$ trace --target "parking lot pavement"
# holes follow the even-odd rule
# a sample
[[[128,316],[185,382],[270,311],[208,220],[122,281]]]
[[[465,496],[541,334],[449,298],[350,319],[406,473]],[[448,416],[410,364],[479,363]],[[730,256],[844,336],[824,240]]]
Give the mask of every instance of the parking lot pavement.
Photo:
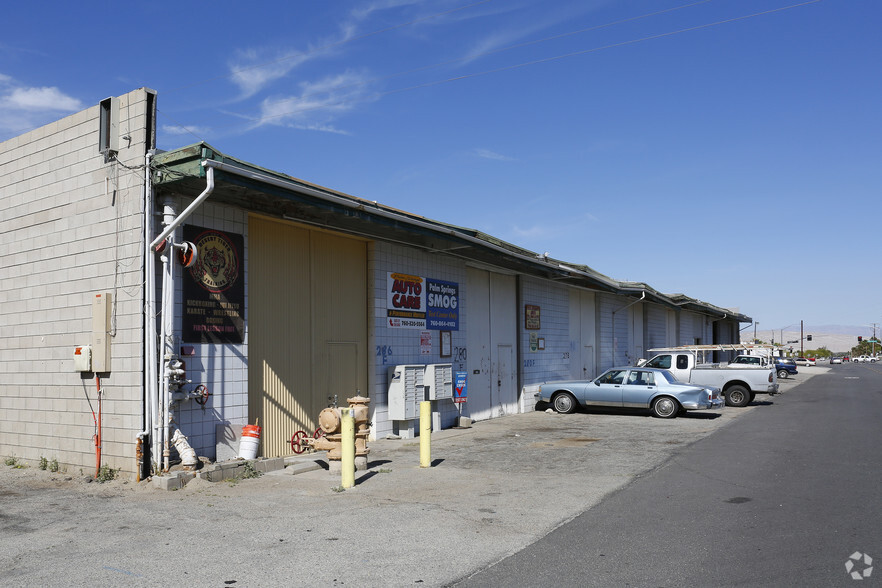
[[[184,580],[193,585],[344,584],[363,586],[444,585],[514,553],[602,500],[606,496],[673,458],[685,447],[773,402],[786,402],[786,395],[761,398],[749,407],[695,412],[670,420],[652,418],[648,412],[598,411],[565,415],[538,411],[479,422],[469,429],[449,429],[432,434],[432,468],[419,468],[419,439],[371,441],[368,469],[356,473],[356,486],[340,492],[340,477],[322,469],[291,476],[285,469],[258,478],[216,483],[196,479],[177,492],[158,491],[148,482],[85,483],[77,472],[56,473],[0,466],[0,566],[11,584],[52,586],[109,585],[121,582],[157,585]],[[785,393],[826,368],[815,368],[782,384]]]
[[[794,388],[812,377],[830,372],[834,367],[828,364],[820,364],[816,366],[800,366],[797,368],[798,374],[789,376],[788,378],[778,378],[780,392],[783,393]]]

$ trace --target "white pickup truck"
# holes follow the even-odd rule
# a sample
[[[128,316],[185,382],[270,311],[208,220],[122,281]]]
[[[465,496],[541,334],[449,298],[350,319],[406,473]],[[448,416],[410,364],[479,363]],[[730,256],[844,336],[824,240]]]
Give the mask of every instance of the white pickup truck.
[[[753,401],[756,394],[776,394],[778,390],[777,375],[773,365],[765,358],[747,355],[739,356],[728,364],[706,363],[696,363],[697,352],[685,349],[672,349],[656,356],[638,365],[669,370],[678,380],[688,383],[716,387],[722,390],[727,406],[742,407]]]

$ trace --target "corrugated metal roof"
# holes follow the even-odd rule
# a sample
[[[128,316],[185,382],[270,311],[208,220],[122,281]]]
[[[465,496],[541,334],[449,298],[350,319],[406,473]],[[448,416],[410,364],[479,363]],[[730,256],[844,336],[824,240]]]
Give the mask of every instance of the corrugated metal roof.
[[[202,161],[211,161],[215,171],[215,188],[211,199],[242,207],[252,211],[336,230],[436,251],[501,268],[585,288],[639,298],[674,308],[751,323],[749,317],[679,294],[664,294],[641,282],[618,281],[587,266],[555,259],[520,247],[477,230],[445,223],[311,183],[286,174],[266,169],[222,153],[207,143],[202,142],[157,154],[152,161],[154,188],[158,194],[167,193],[196,197],[205,187],[205,171]]]

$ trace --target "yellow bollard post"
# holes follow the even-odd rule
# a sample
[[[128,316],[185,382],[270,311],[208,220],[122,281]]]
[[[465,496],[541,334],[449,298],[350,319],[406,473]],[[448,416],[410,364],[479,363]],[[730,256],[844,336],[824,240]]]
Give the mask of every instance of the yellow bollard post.
[[[422,401],[420,404],[420,468],[427,468],[431,466],[431,401]]]
[[[355,461],[355,426],[354,413],[353,409],[343,409],[342,414],[341,431],[342,435],[341,442],[341,485],[344,489],[354,487]]]

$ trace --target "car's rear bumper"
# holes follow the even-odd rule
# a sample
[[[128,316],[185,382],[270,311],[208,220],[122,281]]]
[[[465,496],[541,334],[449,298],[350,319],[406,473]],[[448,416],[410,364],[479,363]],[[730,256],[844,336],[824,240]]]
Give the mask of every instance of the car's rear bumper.
[[[682,404],[683,408],[687,410],[721,410],[724,406],[724,400],[721,398],[703,402],[686,402]]]

